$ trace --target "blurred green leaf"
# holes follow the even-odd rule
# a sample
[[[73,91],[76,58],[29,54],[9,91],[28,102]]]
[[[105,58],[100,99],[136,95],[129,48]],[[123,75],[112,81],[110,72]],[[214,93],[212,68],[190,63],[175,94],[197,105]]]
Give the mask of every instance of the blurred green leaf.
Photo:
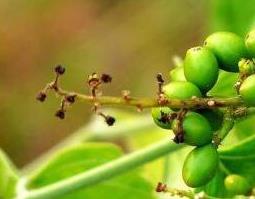
[[[235,88],[234,90],[234,85],[238,79],[238,73],[234,73],[226,72],[222,70],[220,70],[219,76],[217,81],[215,85],[208,93],[210,96],[221,97],[228,97],[237,96]]]
[[[244,35],[245,34],[251,29],[255,22],[255,0],[221,0],[211,0],[211,8],[212,12],[211,19],[211,27],[213,31],[229,31],[234,32],[240,35]]]
[[[9,160],[5,153],[1,150],[0,151],[0,198],[3,199],[10,199],[14,197],[15,196],[15,192],[16,186],[18,180],[18,176],[12,164]]]
[[[118,147],[112,144],[106,143],[87,143],[73,146],[65,149],[59,152],[52,158],[40,169],[30,177],[28,185],[30,189],[35,189],[61,180],[90,169],[120,157],[122,153]],[[138,198],[145,199],[154,199],[152,187],[147,181],[140,176],[137,170],[135,170],[122,175],[92,186],[87,188],[81,189],[75,192],[69,193],[60,199],[95,199],[99,198],[120,199],[124,197],[128,199],[134,199]]]
[[[220,152],[220,158],[225,167],[232,173],[240,174],[241,175],[245,177],[254,185],[255,185],[255,174],[254,170],[255,160],[255,153],[254,155],[255,147],[255,135],[253,135],[244,140],[237,144],[229,147],[223,148]]]

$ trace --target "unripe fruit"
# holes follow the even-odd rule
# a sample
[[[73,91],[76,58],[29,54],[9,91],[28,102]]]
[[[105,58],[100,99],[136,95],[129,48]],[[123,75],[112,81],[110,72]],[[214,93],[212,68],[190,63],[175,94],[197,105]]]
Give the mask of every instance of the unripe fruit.
[[[255,29],[251,31],[247,34],[247,35],[245,39],[245,44],[250,55],[254,58],[255,58]]]
[[[232,72],[238,72],[238,63],[241,58],[243,58],[247,57],[247,52],[245,44],[242,38],[235,34],[230,32],[217,32],[212,34],[205,40],[205,41],[204,45],[210,49],[215,55],[218,61],[219,65],[220,68],[227,71]]]
[[[202,110],[198,110],[197,112],[204,116],[210,124],[212,128],[213,131],[215,131],[219,129],[219,127],[220,129],[222,124],[223,118],[223,114],[220,110],[216,109],[200,109]]]
[[[163,90],[167,98],[168,97],[170,99],[179,99],[181,100],[190,99],[194,96],[199,97],[203,96],[202,95],[198,87],[193,84],[194,83],[189,82],[175,81],[176,82],[171,82],[163,87]]]
[[[188,112],[183,120],[182,127],[183,125],[184,137],[184,143],[194,146],[202,146],[208,144],[212,141],[213,133],[212,129],[209,123],[206,118],[199,114],[195,112]],[[175,119],[172,125],[172,129],[175,129],[177,123]]]
[[[182,67],[177,67],[173,69],[169,72],[170,80],[173,81],[187,81],[184,74],[184,68]]]
[[[201,91],[206,92],[210,90],[213,87],[217,80],[219,71],[218,64],[216,58],[212,52],[206,48],[204,47],[195,47],[188,50],[184,61],[184,73],[187,80],[193,83],[200,88]]]
[[[218,153],[214,145],[210,144],[201,147],[197,147],[190,152],[186,158],[183,168],[182,172],[183,178],[185,182],[189,187],[193,187],[193,188],[202,186],[208,183],[214,176],[218,167],[219,161]]]
[[[241,96],[246,104],[249,106],[255,106],[255,74],[253,75],[252,75],[245,79],[241,86],[239,91]]]
[[[251,186],[247,180],[243,177],[239,175],[233,174],[227,176],[224,181],[225,186],[228,191],[235,195],[245,195],[251,190]]]
[[[152,108],[151,112],[152,116],[153,119],[156,124],[160,127],[164,129],[169,129],[171,128],[171,124],[167,119],[166,117],[173,112],[170,108],[166,107],[155,107],[157,108]]]

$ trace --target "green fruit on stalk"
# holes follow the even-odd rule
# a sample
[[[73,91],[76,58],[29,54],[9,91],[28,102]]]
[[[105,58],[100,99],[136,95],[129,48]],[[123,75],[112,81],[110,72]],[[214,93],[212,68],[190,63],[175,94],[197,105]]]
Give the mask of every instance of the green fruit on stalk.
[[[177,67],[173,69],[169,72],[170,80],[173,81],[187,81],[184,74],[184,68],[182,67]]]
[[[181,100],[190,99],[195,96],[197,97],[201,97],[202,95],[198,87],[192,83],[191,82],[177,81],[173,81],[175,82],[171,82],[163,87],[163,90],[167,98],[172,99],[179,99]]]
[[[212,34],[205,40],[204,45],[210,49],[215,55],[218,61],[219,65],[220,68],[227,71],[232,72],[238,72],[238,63],[241,58],[246,58],[248,54],[244,41],[242,38],[235,34],[230,32],[217,32]]]
[[[194,146],[202,146],[211,143],[213,135],[213,131],[207,119],[200,114],[195,112],[188,112],[183,120],[183,121],[182,125],[184,133],[184,143]],[[172,125],[172,129],[176,129],[177,127],[177,120],[174,120]]]
[[[198,110],[197,112],[204,116],[207,119],[211,126],[213,131],[215,131],[221,128],[222,123],[223,119],[223,114],[220,110],[216,109],[200,109],[202,110]]]
[[[244,101],[248,106],[253,106],[254,108],[255,104],[255,74],[253,75],[252,75],[246,78],[243,82],[241,86],[239,91],[241,96]]]
[[[217,80],[219,72],[219,69],[218,64],[216,58],[212,52],[208,49],[204,47],[196,47],[189,49],[186,54],[186,56],[184,60],[184,73],[187,80],[193,83],[200,88],[200,90],[204,92],[204,93],[208,91],[213,87]]]
[[[213,144],[209,144],[201,147],[197,147],[190,152],[186,158],[182,171],[183,178],[185,182],[189,187],[193,187],[193,188],[202,186],[208,183],[214,176],[218,167],[219,161],[218,153],[216,148]]]
[[[171,124],[167,119],[166,117],[173,112],[170,108],[166,107],[155,107],[157,108],[152,108],[151,113],[153,119],[156,124],[160,127],[164,129],[169,129],[171,128]]]
[[[239,175],[234,174],[230,174],[232,175],[229,175],[225,178],[224,183],[227,190],[231,193],[235,195],[245,195],[251,190],[251,186],[247,180],[243,177]]]
[[[255,29],[251,31],[247,34],[247,35],[245,39],[245,44],[249,53],[251,57],[255,58]]]

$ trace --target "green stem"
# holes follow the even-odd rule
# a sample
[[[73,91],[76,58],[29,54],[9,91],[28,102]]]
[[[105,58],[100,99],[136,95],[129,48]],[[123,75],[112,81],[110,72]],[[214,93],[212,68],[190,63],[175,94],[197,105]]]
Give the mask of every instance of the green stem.
[[[168,153],[173,152],[183,147],[185,145],[178,145],[168,142],[170,141],[165,139],[155,144],[149,146],[143,149],[132,153],[115,160],[109,163],[107,163],[83,173],[74,176],[66,179],[62,181],[44,187],[39,189],[28,191],[24,199],[41,199],[52,198],[65,195],[67,193],[98,183],[113,177],[122,173],[128,171],[133,168],[140,166],[155,159],[167,154]]]
[[[158,100],[155,98],[142,98],[128,97],[130,98],[126,99],[123,97],[103,96],[97,97],[95,98],[89,95],[86,95],[78,93],[66,91],[60,88],[56,89],[58,90],[54,90],[58,95],[62,96],[66,96],[71,94],[76,96],[77,99],[84,102],[91,104],[93,104],[97,103],[101,105],[105,105],[126,106],[132,106],[136,107],[140,109],[147,108],[165,106],[167,106],[171,108],[189,108],[187,109],[194,108],[206,108],[227,107],[234,107],[238,106],[243,105],[243,101],[240,97],[220,98],[197,98],[184,100],[174,99],[169,99],[163,104],[159,104]]]

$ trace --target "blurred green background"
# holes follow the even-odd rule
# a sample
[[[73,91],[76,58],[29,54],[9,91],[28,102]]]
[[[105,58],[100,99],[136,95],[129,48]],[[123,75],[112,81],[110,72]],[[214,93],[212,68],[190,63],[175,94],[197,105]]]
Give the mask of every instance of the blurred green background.
[[[141,0],[48,0],[0,0],[0,131],[0,145],[12,158],[18,166],[22,166],[39,155],[84,124],[89,121],[91,115],[90,106],[77,103],[68,113],[67,117],[63,122],[53,117],[60,101],[51,94],[48,100],[42,105],[35,100],[36,93],[53,77],[53,67],[59,63],[66,67],[67,71],[61,81],[61,85],[67,89],[88,93],[86,82],[87,75],[93,72],[110,73],[113,77],[112,85],[104,87],[104,95],[120,95],[122,89],[130,89],[135,96],[154,96],[156,89],[154,81],[156,72],[161,72],[166,75],[173,65],[172,58],[175,55],[183,56],[188,48],[201,44],[206,35],[213,31],[220,30],[229,30],[244,35],[255,23],[255,0],[213,0],[209,1],[195,0],[159,0],[155,1]]]

